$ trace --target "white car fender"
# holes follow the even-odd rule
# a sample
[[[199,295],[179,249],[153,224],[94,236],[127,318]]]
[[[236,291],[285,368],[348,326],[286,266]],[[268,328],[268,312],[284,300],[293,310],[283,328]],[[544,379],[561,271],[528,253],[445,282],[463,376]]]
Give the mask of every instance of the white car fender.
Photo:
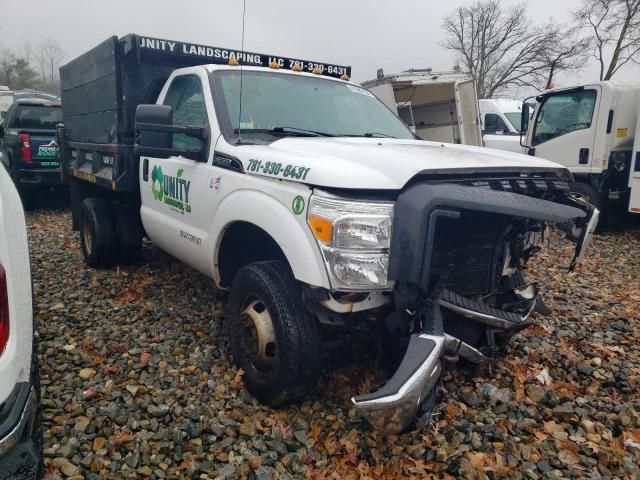
[[[212,254],[210,261],[212,276],[217,285],[221,285],[217,259],[224,233],[234,222],[246,222],[260,228],[270,235],[282,250],[288,261],[295,278],[299,281],[318,287],[330,288],[326,267],[316,240],[306,222],[306,212],[311,191],[307,189],[292,193],[283,188],[279,198],[258,190],[242,189],[230,193],[220,202],[215,215],[215,220],[209,237],[214,245],[210,250]],[[291,200],[300,195],[304,200],[304,211],[298,214],[292,213]]]
[[[0,357],[0,404],[6,400],[16,383],[29,381],[31,368],[33,333],[32,292],[30,267],[28,250],[27,235],[23,210],[19,196],[6,170],[0,164],[0,263],[6,271],[8,287],[8,296],[10,317],[9,340],[4,351]]]

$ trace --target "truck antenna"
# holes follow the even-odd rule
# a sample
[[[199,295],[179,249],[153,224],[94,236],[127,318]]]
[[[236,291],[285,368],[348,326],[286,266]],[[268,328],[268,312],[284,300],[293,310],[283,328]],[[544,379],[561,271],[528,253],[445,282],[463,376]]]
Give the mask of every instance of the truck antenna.
[[[240,81],[239,104],[238,127],[238,144],[242,143],[241,142],[241,129],[242,107],[243,78],[243,67],[244,66],[240,65]],[[241,50],[244,55],[245,28],[246,6],[246,0],[243,0],[242,28]]]

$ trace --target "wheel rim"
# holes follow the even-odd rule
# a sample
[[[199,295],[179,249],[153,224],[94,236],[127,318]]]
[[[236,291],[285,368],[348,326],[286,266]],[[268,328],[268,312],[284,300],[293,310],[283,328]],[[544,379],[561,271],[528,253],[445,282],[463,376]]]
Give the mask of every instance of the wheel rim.
[[[92,251],[92,240],[93,234],[90,226],[88,222],[84,222],[83,229],[83,241],[85,250],[88,255],[91,255]]]
[[[251,365],[257,370],[262,373],[267,374],[273,370],[277,354],[275,333],[271,316],[264,302],[260,299],[254,297],[244,302],[245,307],[240,314],[240,336],[241,346],[244,355]]]
[[[576,200],[587,204],[592,204],[592,200],[590,196],[580,192],[575,192],[575,191],[570,193],[571,197]]]

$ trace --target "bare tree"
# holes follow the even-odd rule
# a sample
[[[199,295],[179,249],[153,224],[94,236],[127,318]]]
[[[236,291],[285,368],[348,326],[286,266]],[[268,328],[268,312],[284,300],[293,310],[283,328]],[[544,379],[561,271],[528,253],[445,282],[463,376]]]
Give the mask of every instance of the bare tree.
[[[625,65],[630,62],[639,63],[637,56],[640,52],[640,0],[583,0],[583,6],[574,14],[579,27],[587,31],[592,44],[592,54],[600,64],[600,80],[609,80]]]
[[[48,86],[51,92],[54,92],[60,63],[64,57],[64,52],[57,40],[48,36],[44,43],[40,44],[34,56],[35,62],[38,67],[43,83],[48,83]]]
[[[473,5],[459,7],[444,19],[443,24],[447,37],[444,47],[454,52],[464,71],[470,74],[476,82],[479,98],[490,98],[501,91],[512,87],[533,86],[540,88],[550,83],[554,75],[563,70],[578,67],[578,63],[571,62],[570,57],[576,46],[567,40],[559,41],[562,37],[560,27],[552,23],[538,27],[526,16],[526,6],[522,4],[506,9],[501,6],[499,0],[478,0]]]
[[[544,53],[544,61],[546,65],[546,78],[543,85],[545,89],[553,88],[553,81],[558,72],[575,72],[582,69],[589,56],[590,39],[582,37],[576,29],[567,30],[557,26],[553,26],[554,30],[552,38],[547,48]]]

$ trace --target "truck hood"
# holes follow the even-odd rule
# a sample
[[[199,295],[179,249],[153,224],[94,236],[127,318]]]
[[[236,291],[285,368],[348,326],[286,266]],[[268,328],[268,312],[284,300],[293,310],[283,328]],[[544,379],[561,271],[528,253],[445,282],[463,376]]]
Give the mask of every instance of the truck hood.
[[[309,184],[331,188],[362,189],[380,189],[401,190],[413,176],[420,174],[476,174],[487,176],[497,173],[531,171],[555,171],[561,176],[570,176],[565,167],[549,161],[521,154],[481,147],[466,146],[416,140],[404,140],[381,138],[305,138],[289,137],[264,145],[247,145],[235,147],[233,153],[242,159],[247,173],[287,179],[287,175],[264,172],[264,167],[254,172],[246,169],[250,159],[260,161],[263,167],[268,162],[281,164],[283,169],[288,165],[310,169],[302,182]]]

